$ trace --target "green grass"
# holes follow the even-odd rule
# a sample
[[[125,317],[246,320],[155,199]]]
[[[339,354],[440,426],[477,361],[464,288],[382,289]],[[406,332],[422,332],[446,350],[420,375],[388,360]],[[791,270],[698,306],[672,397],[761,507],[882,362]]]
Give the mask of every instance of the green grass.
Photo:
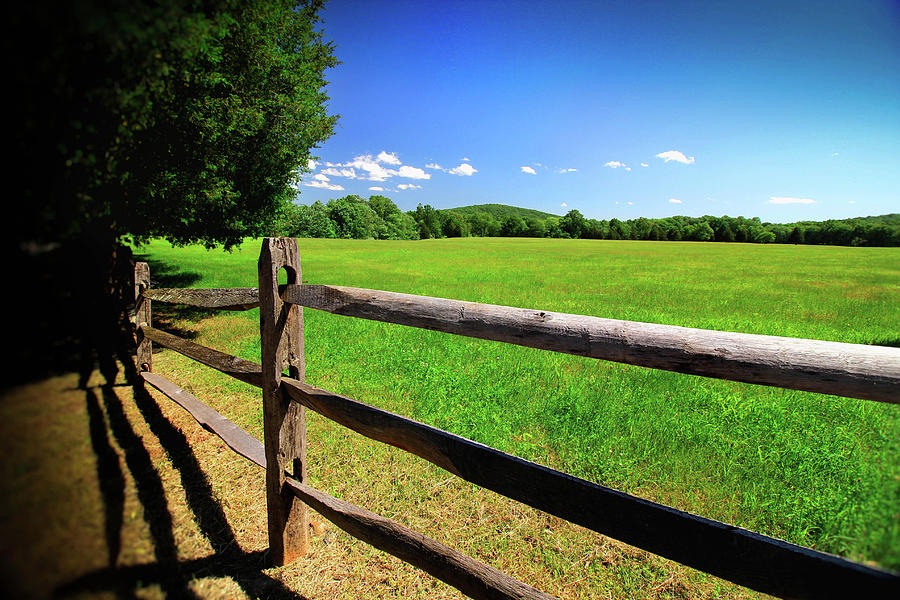
[[[897,406],[681,375],[333,315],[306,309],[307,376],[310,383],[392,410],[484,443],[624,491],[815,548],[900,570],[900,411]],[[345,285],[646,322],[857,343],[900,344],[900,249],[693,243],[479,238],[405,242],[305,239],[299,241],[305,282]],[[141,250],[150,260],[155,287],[160,275],[194,273],[196,277],[175,280],[196,287],[256,286],[257,241],[249,240],[233,254],[153,243]],[[257,310],[229,318],[217,347],[249,359],[259,360]],[[207,318],[205,314],[187,313],[187,319]]]

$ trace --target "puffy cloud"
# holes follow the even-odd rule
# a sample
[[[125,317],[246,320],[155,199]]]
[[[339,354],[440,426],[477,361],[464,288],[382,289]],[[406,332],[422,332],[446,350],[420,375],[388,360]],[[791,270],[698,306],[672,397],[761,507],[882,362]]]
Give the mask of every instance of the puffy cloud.
[[[463,161],[470,162],[470,159],[468,157],[464,157],[460,160]]]
[[[425,165],[425,168],[439,170],[443,170],[443,169],[439,164],[435,163],[429,163]]]
[[[604,164],[605,167],[613,168],[614,169],[624,167],[626,167],[626,164],[622,162],[618,161],[609,161]]]
[[[628,201],[627,204],[629,205],[633,205],[633,202],[632,201]]]
[[[535,169],[529,166],[520,166],[521,172],[535,175],[536,173]]]
[[[308,159],[307,168],[310,172],[311,171],[315,169],[317,164],[314,160],[310,159]]]
[[[695,156],[688,157],[680,151],[674,150],[668,150],[670,151],[661,152],[655,156],[662,159],[666,162],[674,161],[686,164],[691,164],[695,162]]]
[[[560,207],[562,208],[566,208],[568,206],[567,203],[563,202],[564,203],[561,203]]]
[[[398,170],[391,170],[387,171],[392,175],[395,175],[401,177],[413,179],[431,179],[431,174],[427,173],[422,169],[405,165]]]
[[[340,191],[345,189],[342,186],[325,182],[320,180],[314,180],[309,182],[304,182],[303,185],[310,187],[326,189],[336,191]]]
[[[451,174],[463,176],[470,176],[479,171],[467,163],[462,163],[458,166],[447,171]]]
[[[401,190],[414,189],[422,189],[422,186],[413,184],[400,184],[396,187]]]
[[[648,167],[649,165],[650,164],[646,163],[643,162],[639,164],[643,167]]]
[[[371,191],[378,191],[380,192],[385,191],[385,188],[377,186],[373,186],[368,188]]]
[[[578,170],[574,168],[561,168],[556,171],[556,172],[562,174],[568,173],[571,172],[575,172]]]
[[[813,199],[806,198],[786,197],[776,197],[772,196],[774,197],[770,197],[769,203],[774,204],[813,204],[817,202]]]
[[[355,157],[353,161],[338,166],[351,167],[367,172],[368,176],[367,179],[374,181],[384,181],[393,174],[376,162],[376,160],[370,155],[362,155]]]
[[[839,153],[837,152],[835,152],[830,156],[835,157],[839,156]]]
[[[355,170],[351,168],[352,169],[341,168],[340,170],[334,167],[330,167],[321,171],[321,173],[332,176],[346,177],[348,178],[355,179],[357,176]]]
[[[314,175],[314,179],[324,182],[330,181],[329,177],[322,173],[321,173]]]
[[[396,155],[395,153],[387,153],[386,151],[382,151],[376,156],[376,161],[382,163],[393,165],[398,165],[403,164]]]
[[[676,204],[682,204],[682,201],[679,199],[674,198],[670,198],[668,201],[669,203]]]

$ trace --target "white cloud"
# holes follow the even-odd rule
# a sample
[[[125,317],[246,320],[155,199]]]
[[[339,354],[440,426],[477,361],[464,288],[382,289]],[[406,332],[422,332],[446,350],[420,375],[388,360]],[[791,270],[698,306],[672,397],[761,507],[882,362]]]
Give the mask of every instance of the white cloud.
[[[340,191],[345,189],[342,186],[328,183],[323,181],[317,180],[312,181],[303,183],[304,186],[318,188],[326,189],[336,191]]]
[[[355,157],[353,161],[339,166],[352,167],[365,171],[368,175],[367,179],[374,181],[383,181],[393,174],[376,162],[370,154]]]
[[[425,168],[439,170],[443,170],[443,169],[439,164],[435,163],[429,163],[425,165]]]
[[[392,165],[398,165],[403,164],[396,155],[395,153],[387,153],[386,151],[382,151],[376,156],[376,161]]]
[[[855,204],[856,202],[855,200],[851,200],[847,202],[850,204]]]
[[[479,171],[467,163],[462,163],[458,166],[447,171],[451,174],[463,176],[470,176]]]
[[[536,173],[535,169],[529,166],[521,166],[521,172],[535,175]]]
[[[563,174],[571,172],[575,172],[578,170],[574,168],[562,168],[555,171],[558,173]]]
[[[321,171],[321,173],[332,176],[346,177],[348,178],[355,179],[357,176],[355,170],[351,168],[352,169],[341,168],[340,170],[334,167],[330,167]]]
[[[633,169],[630,167],[625,167],[626,172],[627,171],[631,171]]]
[[[633,205],[633,202],[630,201],[626,203],[629,205]]]
[[[463,161],[470,162],[470,158],[466,157],[464,157],[460,160]]]
[[[646,163],[643,162],[639,164],[643,167],[648,167],[649,165],[650,164]]]
[[[674,198],[670,198],[668,201],[669,203],[678,204],[682,204],[682,201],[679,199]]]
[[[400,184],[396,187],[401,190],[414,189],[422,189],[422,186],[413,184]]]
[[[835,157],[839,156],[839,153],[837,152],[835,152],[830,156]]]
[[[324,182],[330,181],[329,177],[322,173],[321,173],[314,175],[314,179]]]
[[[563,202],[564,203],[561,203],[560,207],[564,208],[568,206],[567,203]]]
[[[569,169],[565,169],[569,172],[577,172],[577,169],[575,168],[567,168]]]
[[[674,161],[686,164],[691,164],[695,162],[695,156],[688,157],[680,151],[674,150],[668,150],[670,151],[661,152],[655,156],[662,159],[666,162]]]
[[[769,203],[774,204],[813,204],[817,202],[813,199],[806,198],[784,197],[770,197]]]
[[[618,161],[609,161],[604,164],[605,167],[613,168],[614,169],[624,167],[626,167],[626,164],[622,162]]]
[[[371,191],[380,191],[378,192],[385,191],[386,190],[382,187],[377,186],[373,186],[368,188]]]
[[[427,173],[422,169],[405,165],[398,170],[391,170],[387,171],[392,175],[395,175],[406,178],[415,179],[431,179],[431,174]]]
[[[310,172],[311,171],[315,169],[317,164],[314,160],[310,159],[308,159],[307,168]]]

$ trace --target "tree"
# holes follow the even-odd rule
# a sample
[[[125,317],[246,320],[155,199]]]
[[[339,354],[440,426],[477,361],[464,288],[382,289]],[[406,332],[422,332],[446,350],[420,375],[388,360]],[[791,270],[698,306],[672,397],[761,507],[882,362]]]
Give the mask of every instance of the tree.
[[[231,248],[247,236],[270,233],[279,208],[296,197],[295,180],[310,158],[310,150],[330,136],[337,118],[327,115],[324,70],[336,64],[331,47],[314,28],[321,3],[274,0],[199,4],[185,0],[112,0],[101,3],[59,3],[51,9],[44,4],[25,5],[12,16],[12,28],[22,30],[26,37],[6,41],[17,45],[15,56],[34,56],[36,62],[14,61],[24,101],[19,112],[24,125],[18,140],[20,158],[42,174],[23,190],[23,233],[33,239],[56,241],[80,237],[115,241],[160,236],[179,244],[195,242]]]
[[[329,209],[320,201],[316,201],[311,206],[299,205],[298,207],[296,220],[293,227],[289,230],[288,235],[295,237],[324,238],[333,238],[337,237],[337,233],[334,223],[330,218],[329,213]]]
[[[559,227],[568,234],[569,237],[574,238],[580,238],[586,226],[586,221],[583,215],[576,209],[572,209],[559,221]]]
[[[331,200],[326,204],[330,220],[334,223],[338,238],[371,239],[376,237],[377,224],[380,219],[365,199],[357,195],[348,195],[341,198]]]
[[[508,216],[502,222],[500,230],[500,234],[505,237],[520,237],[524,236],[527,230],[527,226],[525,222],[521,217],[515,216]]]
[[[412,215],[419,227],[419,235],[421,239],[439,238],[443,237],[439,214],[432,206],[419,204]]]
[[[306,169],[313,148],[330,136],[337,118],[327,114],[324,71],[336,64],[331,44],[315,29],[321,2],[280,0],[201,2],[185,0],[108,0],[84,3],[62,2],[21,3],[6,15],[2,40],[6,56],[14,57],[6,72],[15,125],[8,145],[14,158],[8,169],[17,174],[10,193],[17,205],[8,228],[18,248],[44,248],[40,259],[22,253],[11,262],[56,273],[54,293],[79,308],[77,333],[86,343],[81,357],[99,359],[109,383],[112,346],[125,358],[127,318],[125,304],[134,296],[129,280],[130,251],[119,244],[162,236],[177,244],[195,243],[232,248],[246,237],[274,233],[289,215],[299,171]],[[46,319],[55,312],[35,306],[35,319]],[[69,335],[58,323],[46,329],[56,335]]]

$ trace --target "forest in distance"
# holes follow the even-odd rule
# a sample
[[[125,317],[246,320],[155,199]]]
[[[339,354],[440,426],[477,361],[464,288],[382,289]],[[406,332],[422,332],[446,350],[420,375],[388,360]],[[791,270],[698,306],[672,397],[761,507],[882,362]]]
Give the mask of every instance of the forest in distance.
[[[445,209],[419,204],[415,210],[401,211],[389,197],[374,194],[367,199],[357,195],[348,195],[324,203],[317,201],[309,205],[295,203],[288,206],[278,220],[276,235],[311,238],[378,239],[409,240],[455,237],[513,237],[677,241],[697,241],[890,247],[900,246],[900,214],[893,213],[885,215],[822,221],[804,221],[786,224],[763,222],[758,218],[717,216],[620,219],[591,219],[574,209],[561,216],[535,210],[499,204],[484,204]]]

